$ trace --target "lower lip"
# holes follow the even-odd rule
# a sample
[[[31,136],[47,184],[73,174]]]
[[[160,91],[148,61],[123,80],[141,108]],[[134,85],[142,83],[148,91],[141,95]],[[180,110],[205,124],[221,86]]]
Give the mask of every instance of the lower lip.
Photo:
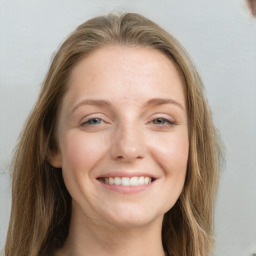
[[[138,193],[143,191],[151,187],[156,182],[154,181],[150,183],[151,184],[136,186],[128,186],[114,185],[110,185],[106,184],[101,181],[98,180],[101,185],[105,188],[109,190],[110,190],[121,193],[128,194]]]

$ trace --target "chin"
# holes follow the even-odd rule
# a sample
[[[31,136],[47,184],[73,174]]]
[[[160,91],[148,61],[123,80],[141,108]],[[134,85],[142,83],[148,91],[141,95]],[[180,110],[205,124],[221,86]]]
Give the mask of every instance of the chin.
[[[134,209],[129,209],[125,208],[127,209],[121,211],[121,210],[117,213],[115,212],[110,214],[109,219],[108,217],[108,222],[114,226],[121,228],[127,229],[131,229],[140,228],[152,225],[155,223],[160,223],[162,226],[162,222],[164,214],[163,213],[159,214],[152,214],[152,210],[145,211],[145,210],[138,209],[132,208]]]

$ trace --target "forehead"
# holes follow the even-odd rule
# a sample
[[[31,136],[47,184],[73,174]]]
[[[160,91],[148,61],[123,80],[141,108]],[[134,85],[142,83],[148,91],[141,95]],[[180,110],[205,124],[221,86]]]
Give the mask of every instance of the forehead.
[[[176,97],[185,104],[184,87],[182,79],[173,62],[164,54],[158,50],[150,48],[143,47],[109,46],[95,50],[79,62],[72,71],[71,76],[69,89],[66,98],[72,99],[84,97],[121,97],[123,101],[132,101],[143,100],[143,98],[157,96],[162,97],[167,95]]]

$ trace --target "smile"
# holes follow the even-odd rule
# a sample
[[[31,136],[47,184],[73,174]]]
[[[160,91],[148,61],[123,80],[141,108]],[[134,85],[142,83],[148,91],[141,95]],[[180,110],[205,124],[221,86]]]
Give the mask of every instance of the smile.
[[[153,179],[150,177],[146,177],[142,176],[138,177],[134,176],[136,177],[111,177],[99,178],[99,180],[105,184],[111,185],[126,186],[140,186],[147,185],[153,182]]]

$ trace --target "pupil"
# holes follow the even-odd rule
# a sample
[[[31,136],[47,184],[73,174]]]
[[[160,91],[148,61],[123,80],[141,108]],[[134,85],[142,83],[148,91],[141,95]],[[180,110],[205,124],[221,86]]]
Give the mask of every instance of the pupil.
[[[159,118],[155,120],[156,125],[157,124],[161,124],[165,123],[164,119]]]
[[[100,119],[94,118],[96,119],[92,119],[88,122],[91,124],[96,124],[100,123]]]

